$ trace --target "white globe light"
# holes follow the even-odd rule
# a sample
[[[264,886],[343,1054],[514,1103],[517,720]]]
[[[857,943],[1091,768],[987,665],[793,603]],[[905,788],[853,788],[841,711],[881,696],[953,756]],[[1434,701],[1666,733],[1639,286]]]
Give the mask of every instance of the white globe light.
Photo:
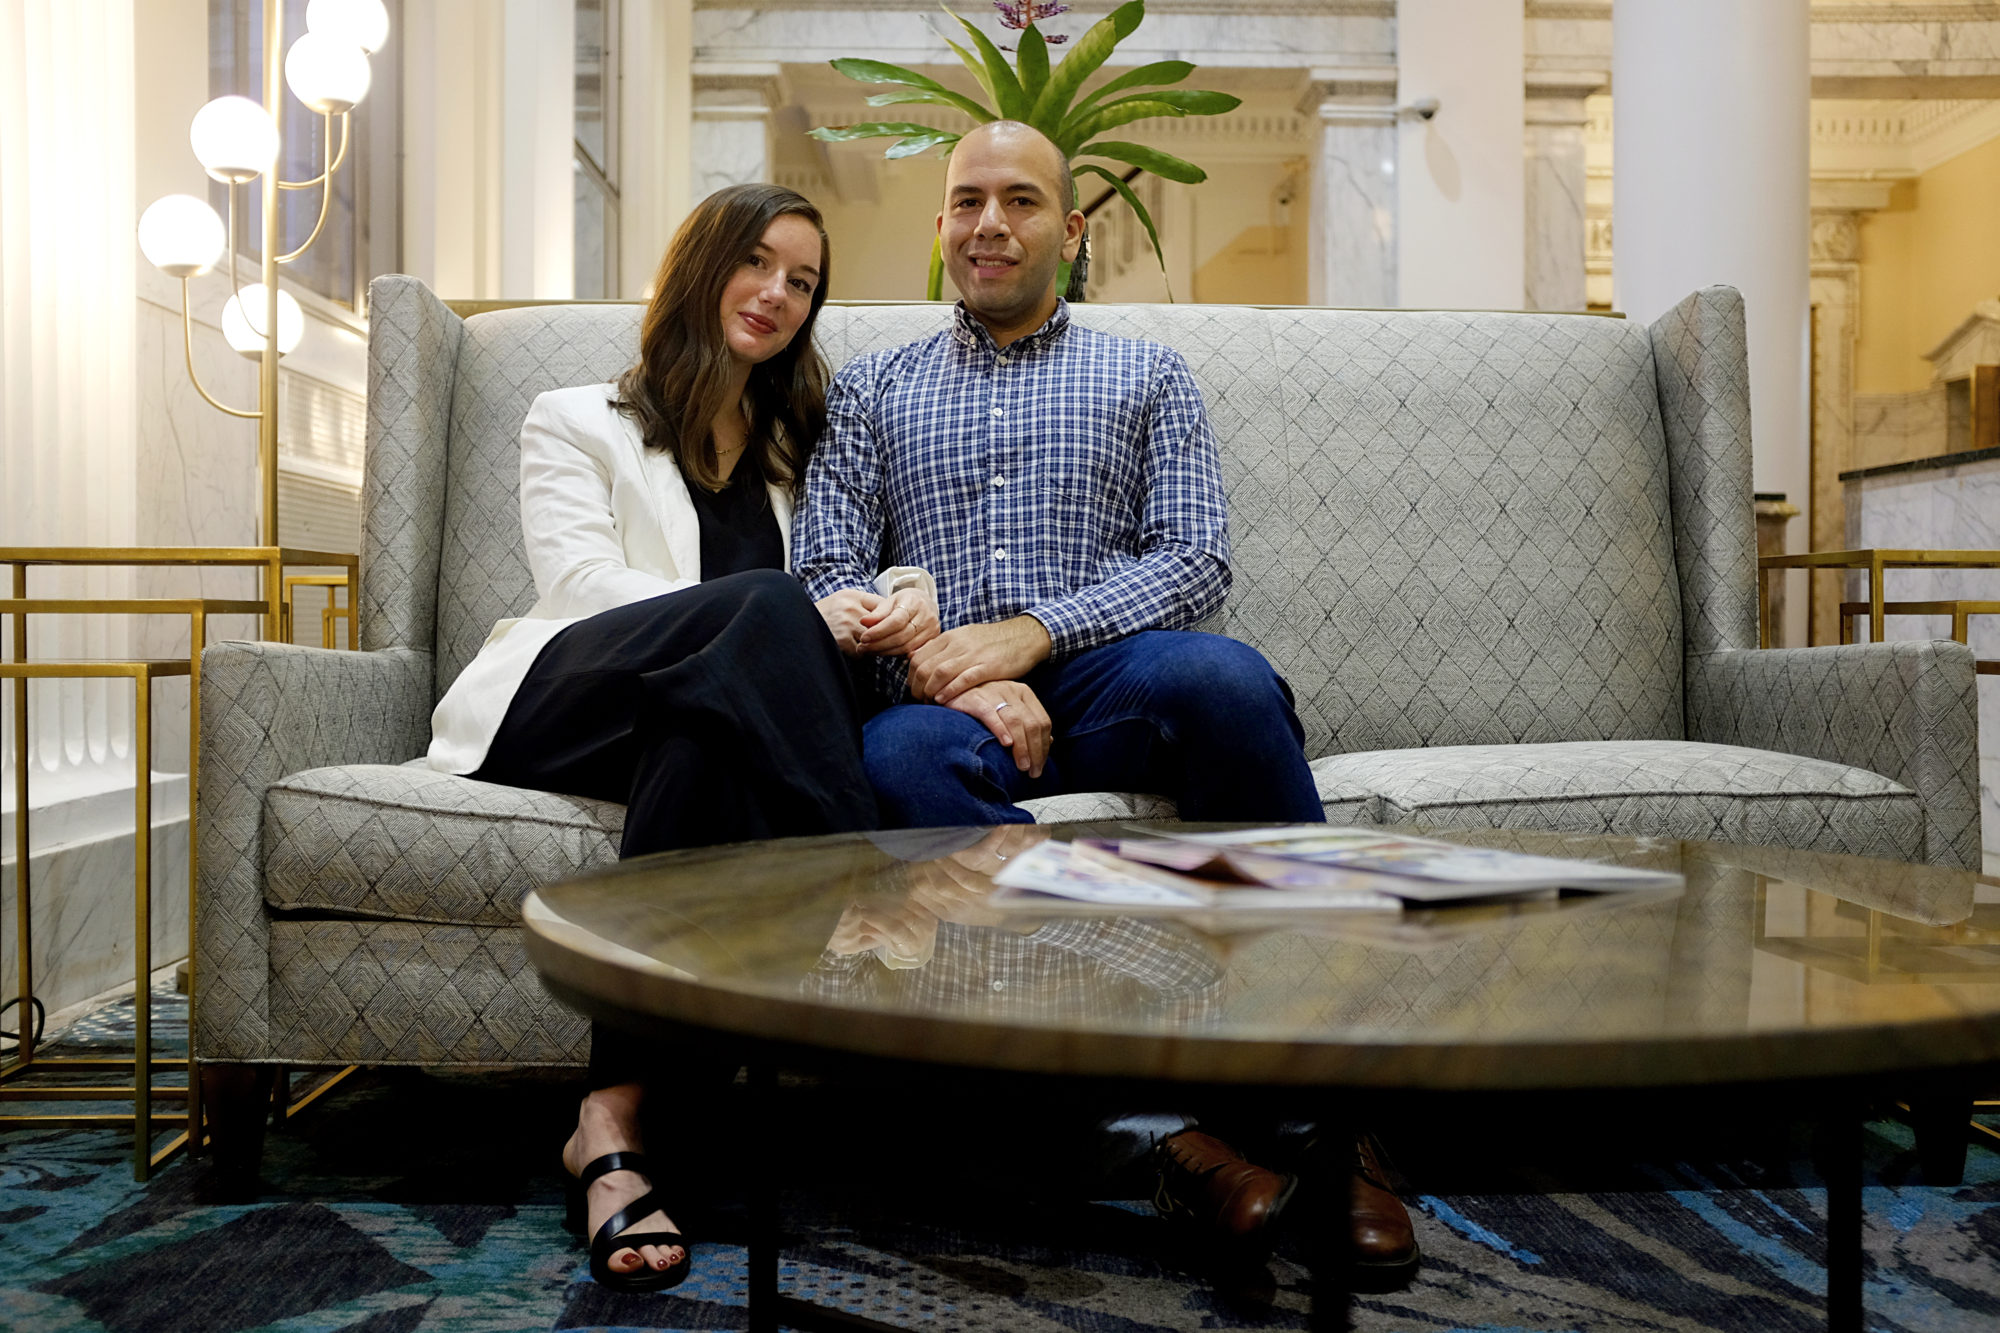
[[[381,0],[310,0],[306,13],[306,26],[308,31],[343,44],[356,46],[370,54],[378,52],[386,42],[390,25],[389,15]]]
[[[367,55],[357,46],[342,43],[309,31],[294,42],[287,56],[285,66],[287,82],[295,95],[308,107],[323,114],[338,114],[348,111],[366,95],[370,87],[371,71]]]
[[[212,177],[232,184],[245,182],[272,168],[279,150],[279,136],[271,118],[261,105],[243,96],[227,96],[211,100],[195,115],[190,127],[190,142],[197,158]]]
[[[254,359],[261,356],[264,346],[263,328],[266,314],[266,296],[263,284],[249,284],[226,302],[222,312],[222,331],[228,344],[245,357]],[[290,353],[302,339],[304,328],[303,312],[295,298],[281,289],[278,293],[278,349],[281,356]]]
[[[223,255],[227,241],[223,221],[205,201],[185,194],[171,194],[158,199],[143,212],[138,225],[138,243],[149,261],[171,277],[188,278],[207,272]]]

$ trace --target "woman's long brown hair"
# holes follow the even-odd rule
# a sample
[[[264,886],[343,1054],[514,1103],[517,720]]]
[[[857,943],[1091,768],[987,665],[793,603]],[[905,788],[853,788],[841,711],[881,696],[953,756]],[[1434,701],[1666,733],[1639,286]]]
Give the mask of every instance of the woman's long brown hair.
[[[787,484],[799,475],[824,425],[828,371],[812,339],[830,277],[830,254],[822,216],[811,202],[792,190],[767,183],[727,187],[706,198],[681,225],[662,259],[642,325],[639,362],[617,381],[616,408],[637,422],[647,447],[667,451],[688,481],[714,492],[723,486],[711,425],[727,407],[730,358],[719,311],[724,287],[778,217],[792,213],[810,222],[821,235],[820,277],[812,293],[809,313],[786,349],[752,368],[745,394],[750,408],[745,462],[756,462],[766,480]]]

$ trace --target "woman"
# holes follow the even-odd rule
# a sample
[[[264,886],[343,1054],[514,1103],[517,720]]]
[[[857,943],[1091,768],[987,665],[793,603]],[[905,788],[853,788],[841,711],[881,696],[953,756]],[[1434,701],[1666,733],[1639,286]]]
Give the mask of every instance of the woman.
[[[824,421],[827,369],[811,343],[830,262],[821,216],[802,195],[771,185],[742,185],[713,194],[681,226],[662,261],[642,326],[640,361],[617,382],[542,393],[522,426],[520,513],[539,600],[525,618],[501,621],[435,710],[431,766],[498,783],[622,801],[628,806],[620,856],[695,845],[874,827],[877,813],[860,758],[856,709],[842,653],[903,653],[936,633],[935,589],[923,571],[897,567],[880,576],[877,593],[841,592],[815,606],[788,572],[791,492]],[[655,1290],[679,1284],[690,1268],[690,1248],[667,1219],[638,1149],[643,1055],[627,1037],[599,1026],[593,1032],[591,1087],[562,1158],[585,1196],[594,1278],[622,1290]]]

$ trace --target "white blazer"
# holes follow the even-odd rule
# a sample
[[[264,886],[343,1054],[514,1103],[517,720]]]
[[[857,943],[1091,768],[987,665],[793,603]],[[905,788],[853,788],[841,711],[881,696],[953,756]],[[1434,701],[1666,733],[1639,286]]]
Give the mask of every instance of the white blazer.
[[[514,696],[543,647],[561,630],[593,615],[700,583],[700,527],[685,481],[668,453],[646,449],[637,424],[611,407],[615,386],[596,384],[545,392],[534,401],[521,430],[520,507],[526,549],[538,597],[527,616],[501,620],[434,710],[428,762],[433,769],[456,774],[474,773],[484,762]],[[789,570],[791,493],[775,483],[768,487]],[[901,566],[877,577],[878,590],[914,585],[935,591],[927,573]]]

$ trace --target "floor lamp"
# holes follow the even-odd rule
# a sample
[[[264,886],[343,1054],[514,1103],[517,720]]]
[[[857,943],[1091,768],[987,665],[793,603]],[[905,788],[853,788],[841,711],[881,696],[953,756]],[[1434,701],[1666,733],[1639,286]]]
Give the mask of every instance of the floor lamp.
[[[184,349],[189,376],[204,399],[222,412],[259,421],[260,540],[265,547],[280,547],[277,494],[278,452],[278,362],[303,336],[303,314],[296,300],[277,285],[278,266],[296,261],[319,237],[328,214],[334,175],[348,159],[351,109],[365,97],[371,82],[370,55],[384,46],[390,22],[382,0],[309,0],[305,32],[284,52],[282,0],[263,0],[262,103],[234,95],[211,100],[193,117],[189,141],[206,172],[227,187],[227,223],[206,201],[190,195],[167,195],[147,207],[138,224],[139,243],[150,263],[181,281]],[[193,362],[188,280],[213,269],[227,251],[231,292],[220,317],[225,338],[236,351],[261,363],[257,408],[231,407],[202,386]],[[323,119],[322,172],[304,181],[282,181],[277,174],[287,84],[300,103]],[[261,177],[262,251],[258,283],[240,286],[237,274],[237,188]],[[280,191],[320,190],[320,212],[312,232],[291,251],[277,246]]]

